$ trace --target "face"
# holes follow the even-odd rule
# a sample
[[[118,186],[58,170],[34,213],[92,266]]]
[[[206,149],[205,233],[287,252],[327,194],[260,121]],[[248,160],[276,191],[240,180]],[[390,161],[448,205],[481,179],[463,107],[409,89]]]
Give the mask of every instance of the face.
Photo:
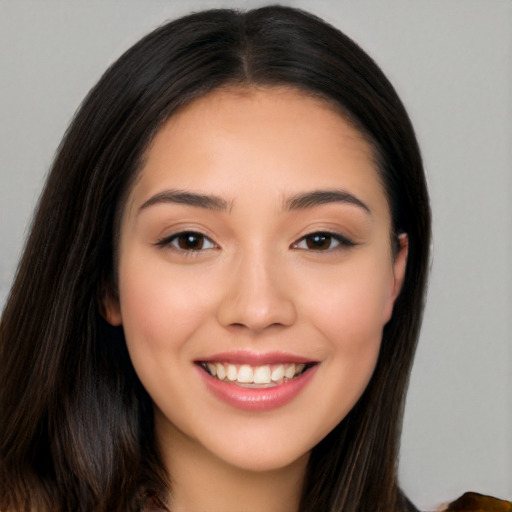
[[[301,459],[344,418],[364,391],[376,364],[384,325],[388,321],[405,272],[406,239],[396,258],[391,252],[389,207],[369,145],[357,130],[324,103],[290,89],[220,89],[191,103],[168,121],[154,139],[139,177],[131,191],[122,217],[118,265],[119,301],[106,298],[106,318],[111,324],[123,325],[129,352],[138,376],[154,402],[157,436],[165,452],[184,445],[240,469],[259,471],[280,469]]]

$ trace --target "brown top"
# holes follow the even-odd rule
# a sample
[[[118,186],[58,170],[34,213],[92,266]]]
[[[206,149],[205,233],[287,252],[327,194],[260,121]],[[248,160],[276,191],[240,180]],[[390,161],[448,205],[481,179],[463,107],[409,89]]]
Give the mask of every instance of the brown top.
[[[451,512],[512,512],[512,502],[499,499],[475,493],[468,492],[458,499],[449,504],[447,509],[444,510]]]

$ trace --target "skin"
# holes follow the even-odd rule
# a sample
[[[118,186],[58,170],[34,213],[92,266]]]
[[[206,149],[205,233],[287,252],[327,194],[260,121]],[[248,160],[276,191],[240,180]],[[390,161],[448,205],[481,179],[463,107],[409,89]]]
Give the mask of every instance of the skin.
[[[172,509],[176,511],[245,512],[268,510],[275,512],[297,510],[309,451],[344,418],[362,394],[376,365],[383,327],[389,319],[404,277],[408,240],[403,236],[398,254],[393,257],[390,240],[390,216],[388,202],[377,171],[371,147],[361,134],[328,105],[295,90],[282,88],[231,88],[219,90],[197,99],[173,116],[156,135],[122,216],[119,255],[119,301],[108,296],[105,303],[106,318],[112,325],[123,325],[129,352],[138,375],[154,402],[157,440],[173,483]],[[207,360],[217,353],[244,350],[251,353],[282,352],[317,362],[314,374],[302,391],[285,405],[266,411],[245,411],[221,401],[206,388],[197,360]],[[318,191],[343,191],[356,200],[325,200],[302,205],[290,198]],[[219,198],[216,204],[182,204],[161,194],[178,190]],[[201,250],[193,250],[173,235],[184,231],[203,234]],[[340,234],[342,243],[333,238],[315,246],[311,233]]]

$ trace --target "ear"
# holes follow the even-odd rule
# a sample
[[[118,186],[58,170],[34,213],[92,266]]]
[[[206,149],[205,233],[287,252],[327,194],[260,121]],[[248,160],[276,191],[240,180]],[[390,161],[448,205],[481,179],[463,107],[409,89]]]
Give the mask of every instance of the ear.
[[[103,285],[99,306],[100,314],[107,322],[113,326],[120,326],[122,323],[122,319],[118,295],[114,289],[112,284]]]
[[[407,262],[408,250],[408,238],[406,234],[401,234],[398,239],[399,243],[399,247],[392,264],[392,280],[390,284],[389,293],[386,297],[385,301],[385,305],[383,313],[383,318],[384,324],[388,322],[391,319],[395,302],[401,290],[404,281]]]
[[[398,252],[395,257],[393,264],[393,271],[394,281],[392,294],[393,300],[393,304],[399,294],[402,288],[404,282],[408,256],[408,235],[405,233],[401,233],[398,238],[399,244],[399,248]]]

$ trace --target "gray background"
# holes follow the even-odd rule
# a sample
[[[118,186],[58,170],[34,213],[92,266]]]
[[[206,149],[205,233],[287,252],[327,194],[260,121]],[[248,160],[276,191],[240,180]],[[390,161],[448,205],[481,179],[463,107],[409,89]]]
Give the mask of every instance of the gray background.
[[[401,483],[417,505],[427,510],[469,489],[512,498],[512,165],[512,2],[503,0],[348,0],[280,2],[311,10],[345,31],[373,55],[396,86],[413,119],[423,151],[434,211],[434,255],[426,317],[408,398],[400,465]],[[79,102],[112,61],[141,36],[165,20],[195,9],[219,6],[251,7],[265,4],[257,1],[63,1],[0,1],[0,307],[5,301],[34,206],[55,150]]]

